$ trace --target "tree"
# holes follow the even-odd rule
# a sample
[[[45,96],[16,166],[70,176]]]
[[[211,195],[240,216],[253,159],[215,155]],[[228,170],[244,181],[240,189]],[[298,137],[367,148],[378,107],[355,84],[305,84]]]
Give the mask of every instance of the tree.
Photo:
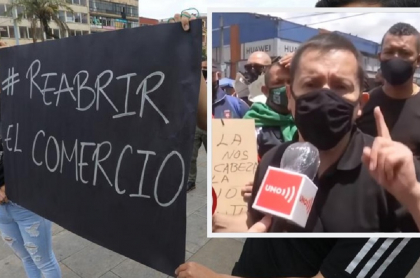
[[[23,8],[22,13],[19,13],[17,20],[21,21],[26,14],[26,18],[30,21],[31,25],[32,35],[34,44],[37,41],[36,36],[36,28],[39,21],[41,28],[45,34],[47,38],[59,39],[59,37],[53,34],[52,30],[49,25],[51,21],[55,22],[63,34],[65,31],[69,31],[69,28],[67,24],[59,18],[59,11],[62,10],[73,13],[73,11],[66,2],[65,0],[13,0],[8,12],[12,15],[12,8]],[[44,36],[42,36],[42,41],[45,41]]]

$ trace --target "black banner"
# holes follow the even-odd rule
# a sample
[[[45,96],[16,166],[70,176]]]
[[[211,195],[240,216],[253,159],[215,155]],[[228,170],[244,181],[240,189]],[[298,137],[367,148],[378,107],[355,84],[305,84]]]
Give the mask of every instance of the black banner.
[[[6,190],[10,200],[42,216],[87,239],[169,275],[185,260],[186,208],[186,190],[196,119],[201,66],[202,28],[200,19],[191,22],[191,30],[185,33],[180,23],[128,29],[2,49],[0,55],[1,100]]]

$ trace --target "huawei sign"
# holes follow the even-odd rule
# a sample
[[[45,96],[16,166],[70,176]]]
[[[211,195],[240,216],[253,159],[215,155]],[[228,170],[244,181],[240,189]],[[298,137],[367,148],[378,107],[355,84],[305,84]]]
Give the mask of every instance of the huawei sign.
[[[313,204],[314,198],[310,198],[308,199],[301,195],[299,199],[299,202],[303,204],[306,208],[307,215],[308,214],[309,214],[311,210]]]

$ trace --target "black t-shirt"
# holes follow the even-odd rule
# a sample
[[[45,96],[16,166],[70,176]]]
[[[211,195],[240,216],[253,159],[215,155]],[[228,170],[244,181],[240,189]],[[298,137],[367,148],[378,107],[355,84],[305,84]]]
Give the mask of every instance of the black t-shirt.
[[[313,277],[320,271],[325,278],[402,278],[406,276],[420,257],[420,239],[398,238],[393,239],[363,238],[344,238],[340,239],[320,238],[301,238],[297,239],[291,238],[249,238],[245,242],[242,253],[232,272],[232,275],[247,278],[307,277]]]
[[[257,136],[258,154],[260,158],[262,158],[266,152],[267,152],[274,147],[284,142],[282,133],[280,127],[276,126],[277,127],[257,127],[256,130]]]
[[[420,93],[417,94],[407,99],[394,99],[386,95],[381,86],[371,91],[369,100],[364,107],[362,115],[357,121],[357,125],[363,132],[373,136],[377,136],[377,132],[374,115],[374,109],[377,105],[380,107],[386,123],[390,131],[392,139],[402,143],[409,147],[417,159],[420,159]]]
[[[334,164],[320,177],[315,177],[314,182],[318,189],[305,229],[279,218],[274,218],[269,232],[280,232],[284,231],[297,232],[414,232],[418,230],[412,217],[400,203],[371,177],[370,173],[361,160],[364,146],[372,146],[374,138],[354,128],[349,144],[341,158]],[[253,209],[252,205],[269,166],[279,167],[283,153],[293,142],[287,142],[271,149],[262,159],[255,174],[253,190],[248,209],[254,223],[262,218],[263,214]],[[416,163],[417,176],[420,177],[419,168]]]

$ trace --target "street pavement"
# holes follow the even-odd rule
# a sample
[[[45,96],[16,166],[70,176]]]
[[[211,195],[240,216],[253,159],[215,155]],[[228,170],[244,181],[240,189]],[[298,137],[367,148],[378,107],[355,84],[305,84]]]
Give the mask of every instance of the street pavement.
[[[172,277],[161,273],[86,240],[54,224],[53,229],[53,248],[62,270],[63,278],[163,278]],[[231,239],[208,239],[206,235],[206,220],[207,206],[206,189],[207,159],[206,152],[201,147],[197,161],[197,188],[188,194],[187,201],[187,230],[186,259],[206,265],[217,271],[229,274],[239,255],[243,244],[241,240]],[[4,242],[0,240],[0,278],[26,278],[22,263],[18,258]]]
[[[172,277],[163,274],[81,238],[54,224],[53,229],[53,247],[63,273],[63,278],[163,278]],[[219,273],[229,274],[238,258],[243,247],[243,239],[207,239],[206,234],[206,208],[207,204],[206,189],[207,158],[203,147],[199,153],[197,163],[198,169],[197,188],[188,194],[187,201],[187,230],[186,259],[202,264]],[[5,243],[0,242],[0,278],[26,278],[21,262]],[[409,278],[420,278],[420,260],[410,273]]]

